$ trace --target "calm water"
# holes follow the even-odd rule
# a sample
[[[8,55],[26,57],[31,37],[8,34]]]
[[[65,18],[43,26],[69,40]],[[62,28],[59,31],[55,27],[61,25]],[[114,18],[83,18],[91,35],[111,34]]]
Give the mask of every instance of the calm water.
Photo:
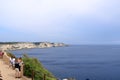
[[[89,78],[91,80],[120,80],[120,46],[118,45],[113,45],[115,46],[110,45],[104,46],[106,45],[88,45],[84,45],[80,46],[76,46],[62,47],[55,48],[37,49],[27,49],[12,51],[16,56],[20,56],[24,53],[26,53],[39,59],[47,69],[53,73],[56,77],[60,78],[71,77],[76,78],[76,80],[86,80],[84,79]]]

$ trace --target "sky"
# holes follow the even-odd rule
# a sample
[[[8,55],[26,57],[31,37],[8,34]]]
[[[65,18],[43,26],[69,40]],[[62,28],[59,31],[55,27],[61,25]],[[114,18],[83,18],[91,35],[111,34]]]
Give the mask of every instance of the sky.
[[[49,42],[61,42],[69,44],[120,44],[120,0],[0,0],[0,42],[11,42],[13,41],[18,42],[16,41],[23,42],[42,42],[46,41]]]

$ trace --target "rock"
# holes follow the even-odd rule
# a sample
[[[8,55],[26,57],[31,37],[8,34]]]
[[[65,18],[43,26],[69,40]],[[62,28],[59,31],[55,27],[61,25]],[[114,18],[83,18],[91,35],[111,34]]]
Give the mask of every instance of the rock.
[[[5,44],[0,43],[0,50],[12,50],[23,49],[36,48],[45,48],[54,47],[58,47],[67,46],[63,43],[57,43],[43,42],[15,42],[17,43],[12,42],[10,43],[3,43]]]

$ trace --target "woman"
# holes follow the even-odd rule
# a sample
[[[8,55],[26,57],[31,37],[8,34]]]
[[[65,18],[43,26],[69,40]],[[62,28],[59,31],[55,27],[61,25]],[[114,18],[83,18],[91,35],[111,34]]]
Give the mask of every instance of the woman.
[[[20,68],[19,63],[19,59],[15,59],[15,78],[19,78],[20,76]]]
[[[22,58],[21,57],[17,59],[14,60],[16,60],[15,63],[15,72],[16,70],[15,75],[16,78],[20,78],[21,76],[21,67],[23,64]]]

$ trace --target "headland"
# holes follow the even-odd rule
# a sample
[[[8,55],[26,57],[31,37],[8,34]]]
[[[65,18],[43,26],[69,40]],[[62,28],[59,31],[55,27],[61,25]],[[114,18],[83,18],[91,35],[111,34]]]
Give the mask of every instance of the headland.
[[[7,50],[13,50],[24,49],[37,48],[46,48],[55,47],[59,47],[68,46],[66,44],[62,43],[57,43],[43,42],[0,42],[0,50],[4,50],[2,51]]]

